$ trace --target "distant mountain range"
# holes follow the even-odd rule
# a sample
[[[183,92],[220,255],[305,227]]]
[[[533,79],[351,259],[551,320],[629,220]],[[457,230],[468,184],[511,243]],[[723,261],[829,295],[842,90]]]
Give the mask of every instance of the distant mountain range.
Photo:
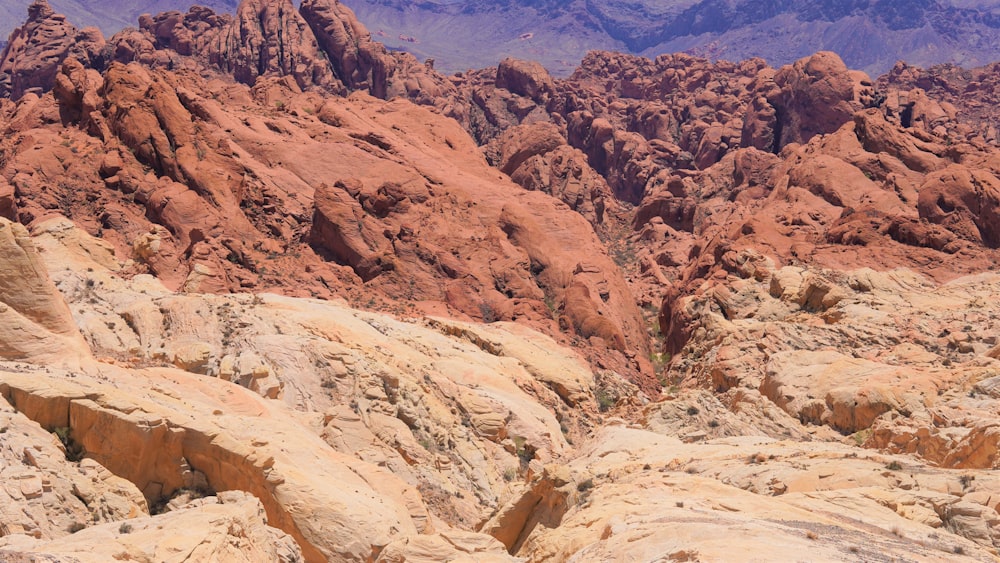
[[[492,66],[507,56],[539,61],[557,75],[570,74],[587,51],[595,49],[623,51],[653,57],[662,53],[682,51],[714,59],[740,60],[758,55],[777,66],[821,50],[835,50],[849,66],[878,76],[899,60],[924,67],[949,61],[970,68],[1000,59],[1000,0],[488,0],[343,0],[371,31],[375,39],[394,49],[409,51],[421,59],[434,58],[437,69],[448,72]],[[52,7],[78,26],[96,25],[108,36],[125,27],[135,25],[139,14],[186,9],[193,3],[232,13],[239,0],[50,0]],[[30,0],[0,0],[0,38],[5,38],[25,18]]]
[[[433,57],[439,69],[451,71],[488,66],[507,55],[540,61],[557,74],[569,73],[588,49],[620,50],[652,57],[662,53],[684,51],[703,56],[733,60],[759,56],[776,65],[786,63],[822,49],[838,52],[849,66],[878,75],[900,60],[921,66],[949,62],[971,67],[1000,59],[1000,1],[955,0],[947,1],[919,0],[666,0],[417,0],[344,0],[379,39],[391,48],[407,50],[420,57]]]

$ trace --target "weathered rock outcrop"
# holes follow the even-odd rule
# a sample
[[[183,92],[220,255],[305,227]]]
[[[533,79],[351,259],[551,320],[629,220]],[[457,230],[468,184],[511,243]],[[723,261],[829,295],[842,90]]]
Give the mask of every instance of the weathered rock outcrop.
[[[555,94],[555,86],[551,77],[541,64],[536,62],[507,58],[500,62],[497,69],[495,86],[504,89],[516,95],[526,97],[543,106]]]
[[[222,560],[240,562],[270,561],[289,563],[301,560],[301,550],[292,538],[279,530],[266,526],[267,519],[258,500],[244,493],[231,491],[193,502],[189,506],[155,517],[132,518],[126,522],[93,526],[62,538],[45,541],[33,541],[23,536],[0,544],[0,553],[6,561],[71,561],[94,562],[129,559],[169,560],[179,552],[194,560]]]
[[[95,89],[96,76],[69,59],[56,93],[25,101],[15,138],[37,147],[49,135],[66,135],[57,143],[37,152],[18,148],[6,153],[4,172],[18,187],[14,205],[20,220],[33,225],[62,211],[111,243],[121,257],[133,258],[132,271],[154,273],[171,287],[194,291],[234,291],[242,288],[281,287],[300,295],[328,296],[345,292],[362,282],[376,296],[355,294],[351,298],[371,306],[423,301],[426,311],[447,310],[487,321],[516,320],[558,334],[552,313],[565,313],[564,332],[584,340],[596,335],[594,363],[652,383],[646,359],[649,345],[639,313],[618,270],[602,248],[591,224],[542,191],[565,200],[595,225],[601,222],[608,190],[568,146],[558,150],[580,162],[548,160],[548,184],[528,193],[487,166],[464,131],[449,119],[401,100],[390,104],[358,94],[351,101],[302,92],[293,81],[261,78],[254,89],[217,90],[218,100],[200,94],[209,84],[192,74],[149,69],[138,63],[113,63]],[[47,125],[56,113],[80,128]],[[83,152],[89,159],[70,158]]]
[[[299,8],[303,18],[309,25],[330,61],[336,74],[346,86],[352,90],[365,90],[378,97],[386,97],[389,75],[394,69],[395,60],[388,53],[384,46],[373,41],[368,31],[354,16],[353,12],[337,0],[305,0]]]
[[[193,62],[231,74],[236,81],[253,86],[259,78],[291,77],[299,89],[323,91],[341,95],[358,90],[383,98],[403,96],[426,105],[445,105],[443,97],[454,89],[445,78],[406,53],[390,53],[382,44],[372,41],[370,34],[349,9],[337,0],[307,0],[297,10],[291,1],[249,0],[241,3],[235,15],[217,14],[210,9],[195,6],[186,13],[170,12],[140,18],[138,30],[125,30],[111,39],[115,59],[121,62],[137,61],[147,66],[172,69],[196,67]]]
[[[1000,247],[1000,180],[991,171],[954,165],[929,176],[920,189],[917,205],[920,217],[934,224],[941,225],[963,239],[992,248]]]
[[[996,144],[999,138],[995,121],[995,108],[998,102],[997,93],[997,63],[969,69],[950,64],[939,65],[924,69],[900,62],[878,80],[876,87],[885,94],[887,108],[891,108],[903,127],[916,127],[928,132],[949,133],[955,137],[977,142]]]
[[[483,148],[491,164],[510,176],[514,182],[529,190],[539,190],[554,196],[585,217],[596,227],[604,222],[605,211],[616,208],[611,190],[604,179],[590,167],[587,158],[582,152],[567,145],[556,126],[549,122],[513,127]]]
[[[764,95],[772,107],[775,121],[773,135],[775,152],[790,143],[804,143],[815,135],[832,133],[851,120],[854,113],[872,101],[874,93],[871,80],[861,72],[850,72],[838,55],[830,52],[821,52],[780,69],[773,75],[773,86],[763,84],[758,87],[757,95]],[[755,138],[743,140],[745,145],[758,146]],[[750,113],[748,120],[761,119]]]
[[[854,447],[837,444],[806,444],[752,437],[721,439],[701,444],[684,444],[674,438],[622,426],[605,427],[562,472],[570,482],[562,491],[555,489],[542,502],[551,502],[562,494],[568,497],[558,522],[543,522],[533,530],[518,553],[532,561],[625,559],[642,560],[666,555],[677,560],[707,559],[722,560],[743,559],[751,552],[780,560],[799,557],[803,550],[823,559],[873,558],[895,553],[918,560],[966,557],[972,559],[993,557],[999,524],[991,502],[982,503],[996,479],[987,472],[965,473],[963,485],[957,475],[923,473],[904,459],[870,454],[858,455]],[[725,525],[727,542],[718,541],[718,525]]]
[[[325,86],[334,83],[333,73],[320,51],[316,38],[310,33],[308,24],[300,17],[291,0],[276,2],[268,0],[249,0],[241,2],[235,16],[234,29],[240,31],[227,36],[227,52],[219,55],[219,61],[231,64],[235,80],[252,85],[258,76],[270,75],[293,76],[301,89],[314,85]]]
[[[6,487],[0,489],[0,512],[3,516],[0,532],[1,541],[22,535],[44,540],[57,539],[89,525],[96,525],[149,515],[149,509],[146,501],[132,483],[115,475],[92,459],[67,460],[67,449],[57,436],[49,433],[5,402],[0,405],[0,427],[3,431],[3,446],[0,450],[4,463],[1,473]],[[67,437],[65,428],[57,428],[63,438]]]
[[[0,358],[11,360],[22,360],[57,363],[61,361],[71,364],[86,356],[87,352],[66,303],[51,281],[28,232],[22,225],[0,218],[0,263],[4,264],[0,278],[0,322],[3,326],[4,337],[0,342]]]
[[[191,65],[186,59],[191,58],[232,75],[235,80],[252,86],[259,77],[290,76],[300,89],[317,88],[343,93],[344,85],[336,76],[311,29],[290,1],[249,0],[240,3],[235,15],[215,13],[207,8],[194,6],[187,13],[169,12],[140,18],[138,30],[125,30],[110,40],[115,49],[115,59],[122,62],[138,61],[147,66],[174,68]]]
[[[105,41],[100,31],[95,28],[78,29],[67,21],[65,16],[55,13],[45,0],[35,0],[28,9],[28,18],[25,23],[14,31],[0,55],[0,97],[9,97],[17,99],[30,92],[40,94],[51,89],[55,84],[56,77],[64,60],[71,56],[99,67],[103,64]]]

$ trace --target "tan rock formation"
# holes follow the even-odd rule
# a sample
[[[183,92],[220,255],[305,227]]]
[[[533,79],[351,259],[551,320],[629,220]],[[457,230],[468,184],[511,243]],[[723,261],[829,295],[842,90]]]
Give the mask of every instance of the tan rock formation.
[[[140,517],[148,514],[147,503],[133,484],[115,475],[92,459],[68,461],[66,447],[57,436],[67,437],[66,427],[57,427],[57,434],[50,434],[5,402],[2,406],[0,427],[2,431],[4,468],[0,470],[5,486],[0,489],[0,512],[3,516],[0,534],[4,539],[21,535],[47,540],[63,537],[87,526]]]
[[[137,484],[152,504],[200,482],[215,490],[239,488],[261,497],[272,523],[301,539],[317,537],[322,526],[343,526],[336,515],[316,511],[320,505],[363,504],[370,486],[397,499],[406,517],[394,526],[405,532],[445,533],[449,524],[470,528],[508,497],[509,483],[528,473],[529,460],[552,461],[569,450],[565,437],[578,418],[566,406],[594,410],[593,376],[585,361],[544,336],[509,322],[483,326],[442,319],[431,320],[427,327],[354,311],[337,304],[268,296],[174,296],[145,275],[126,282],[107,269],[101,243],[74,229],[60,230],[56,221],[39,228],[39,240],[52,264],[62,264],[57,281],[72,296],[85,279],[93,279],[93,292],[72,304],[86,336],[98,354],[128,365],[171,362],[189,372],[161,369],[142,372],[158,390],[146,399],[71,393],[51,407],[33,396],[40,388],[23,380],[5,379],[11,400],[46,427],[70,427],[73,440],[88,454]],[[343,464],[370,478],[355,499],[302,504],[306,490],[323,488],[322,482],[354,482],[343,475],[330,473]],[[253,400],[235,385],[209,377],[191,375],[190,371],[217,375],[308,412],[320,413],[312,431],[289,422],[281,438],[282,406]],[[290,462],[281,470],[283,455],[263,442],[280,444],[283,453],[295,439],[316,440],[315,431],[326,441],[294,448],[334,459]],[[181,415],[176,397],[193,398],[194,388],[206,392],[201,424]],[[306,478],[292,470],[304,463],[329,468]],[[120,370],[100,366],[100,378],[134,378]],[[197,350],[197,365],[179,359],[179,350]],[[379,521],[362,518],[360,525],[379,535]],[[232,408],[234,428],[216,426]],[[123,404],[142,405],[142,412],[116,410]],[[371,465],[377,463],[403,478],[401,482]],[[267,392],[269,379],[285,391],[272,395]],[[460,542],[455,550],[479,550]],[[247,423],[261,417],[259,429]],[[309,495],[338,494],[334,489]],[[379,508],[373,519],[388,514]]]
[[[170,560],[180,553],[191,560],[244,562],[269,561],[288,563],[301,560],[301,551],[290,536],[266,525],[267,519],[259,501],[245,493],[232,491],[204,499],[188,507],[155,517],[134,518],[125,522],[94,526],[62,538],[45,541],[31,541],[21,538],[0,545],[0,554],[8,561],[43,561],[48,560],[94,562],[114,560]]]
[[[27,230],[22,225],[0,218],[0,260],[4,265],[0,280],[0,316],[5,336],[0,343],[0,356],[4,359],[73,364],[79,361],[88,354],[66,304],[52,283]]]
[[[797,444],[750,437],[722,439],[699,445],[685,445],[672,438],[620,426],[605,428],[569,467],[574,480],[568,508],[556,527],[538,526],[519,552],[531,561],[624,558],[647,561],[666,554],[675,559],[743,560],[749,552],[768,560],[794,559],[807,550],[814,558],[845,559],[899,555],[923,562],[964,556],[971,559],[992,557],[995,529],[973,515],[964,527],[958,514],[980,515],[993,509],[962,499],[975,496],[957,487],[957,476],[929,475],[903,469],[885,469],[886,460],[874,455],[857,456],[854,448],[833,444]],[[719,541],[720,525],[726,530],[726,541]],[[968,478],[978,480],[983,473]]]

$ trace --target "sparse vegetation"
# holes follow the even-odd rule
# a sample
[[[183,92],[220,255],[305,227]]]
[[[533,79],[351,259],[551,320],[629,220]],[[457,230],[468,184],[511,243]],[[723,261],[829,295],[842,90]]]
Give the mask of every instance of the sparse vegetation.
[[[597,401],[599,410],[601,412],[606,412],[613,408],[616,402],[615,400],[606,390],[598,389],[595,393],[595,397]]]
[[[851,436],[856,446],[862,447],[864,443],[868,440],[872,433],[872,428],[867,428],[854,433]]]
[[[82,447],[73,440],[71,436],[71,429],[68,427],[55,427],[53,432],[65,448],[66,454],[66,459],[69,461],[79,461],[83,456],[83,452]]]
[[[558,319],[558,309],[552,297],[547,294],[544,298],[544,303],[549,311],[550,315],[554,320]]]
[[[168,505],[171,501],[180,497],[185,497],[189,501],[214,495],[215,491],[208,488],[195,487],[195,488],[183,487],[176,490],[170,495],[161,498],[150,507],[150,514],[153,515],[161,514],[167,511]]]
[[[898,471],[902,469],[902,466],[898,461],[894,460],[892,461],[886,465],[886,469],[893,471]]]
[[[127,522],[123,522],[120,526],[119,529],[119,533],[124,534],[128,534],[132,532],[133,528],[131,524]]]
[[[653,366],[654,372],[656,374],[658,381],[662,387],[666,387],[668,383],[665,372],[666,372],[666,367],[670,360],[670,355],[665,353],[657,353],[655,352],[650,354],[650,360]]]
[[[485,302],[480,303],[479,307],[482,319],[484,323],[491,323],[495,322],[499,319],[496,312],[492,306],[488,303],[484,301]]]
[[[527,438],[520,436],[516,436],[511,439],[515,445],[515,453],[522,462],[523,463],[529,463],[534,457],[536,448],[527,443]]]
[[[592,477],[578,483],[577,488],[578,492],[584,492],[590,490],[594,485]]]

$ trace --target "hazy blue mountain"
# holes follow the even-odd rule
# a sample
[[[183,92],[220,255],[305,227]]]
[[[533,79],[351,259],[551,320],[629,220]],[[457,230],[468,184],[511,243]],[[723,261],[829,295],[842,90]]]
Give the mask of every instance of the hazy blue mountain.
[[[736,60],[758,55],[778,66],[819,50],[834,50],[851,66],[879,75],[900,59],[923,67],[947,61],[970,67],[1000,60],[1000,0],[429,0],[341,0],[353,9],[377,40],[394,49],[410,51],[419,58],[434,58],[438,69],[451,72],[494,65],[508,55],[540,61],[558,76],[571,72],[588,49],[618,50],[652,56],[668,52],[685,51],[711,58]],[[194,2],[221,11],[234,11],[237,0],[49,0],[52,7],[78,26],[97,25],[108,37],[125,26],[135,25],[139,14],[186,9]],[[25,18],[30,0],[0,0],[0,37],[4,38]]]
[[[923,66],[946,61],[970,66],[1000,59],[1000,1],[968,0],[598,0],[417,0],[343,0],[384,43],[391,47],[409,51],[420,57],[435,57],[437,69],[453,70],[490,65],[507,55],[538,60],[557,73],[570,71],[588,49],[615,49],[651,56],[666,52],[687,51],[713,58],[738,59],[759,55],[773,64],[784,64],[821,49],[837,51],[849,65],[878,75],[899,60]]]

